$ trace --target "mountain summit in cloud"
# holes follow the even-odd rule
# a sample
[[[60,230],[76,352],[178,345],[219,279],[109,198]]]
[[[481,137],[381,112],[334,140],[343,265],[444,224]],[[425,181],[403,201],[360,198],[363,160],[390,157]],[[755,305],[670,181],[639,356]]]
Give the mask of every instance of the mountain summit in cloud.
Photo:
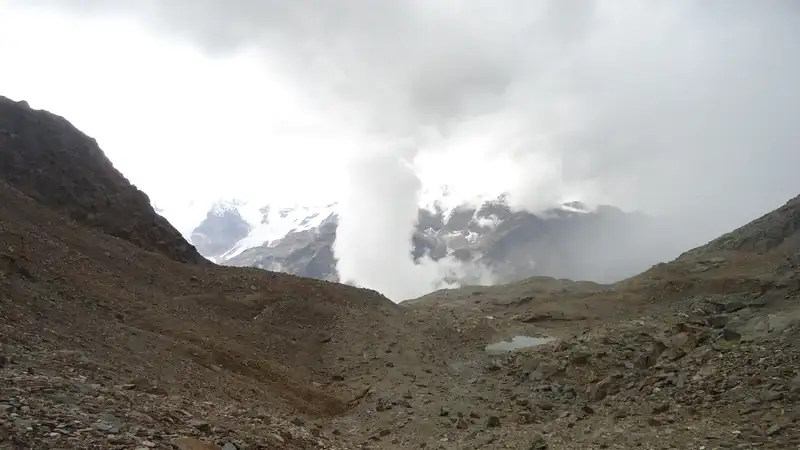
[[[474,0],[467,9],[461,3],[405,0],[321,2],[317,0],[141,1],[12,0],[0,19],[0,48],[8,61],[0,83],[47,106],[53,101],[94,131],[126,173],[167,211],[188,196],[207,199],[249,191],[245,198],[267,198],[304,205],[337,201],[336,266],[341,278],[400,299],[434,284],[458,265],[458,259],[411,258],[422,186],[447,184],[460,191],[510,192],[514,209],[539,212],[573,199],[644,212],[670,224],[666,238],[697,246],[796,195],[800,105],[800,56],[795,47],[800,38],[800,3],[789,0],[628,1],[622,0]],[[206,216],[208,204],[190,221],[172,223],[186,235]],[[257,227],[269,236],[254,238],[257,246],[289,231]],[[61,69],[65,89],[45,75]],[[60,39],[43,38],[40,29],[48,30]],[[110,89],[97,88],[114,79]]]
[[[419,208],[416,228],[410,240],[410,259],[417,263],[424,257],[443,264],[442,273],[436,285],[419,287],[425,290],[461,284],[491,284],[513,281],[535,275],[610,282],[632,275],[669,255],[666,248],[658,248],[653,219],[639,213],[627,213],[610,206],[591,208],[579,202],[570,202],[536,214],[512,209],[504,197],[477,203],[465,203],[445,208],[439,203]],[[192,234],[191,240],[207,258],[225,265],[248,266],[332,281],[341,281],[333,249],[339,224],[337,204],[316,208],[303,207],[289,208],[261,207],[262,217],[257,223],[246,221],[247,214],[239,211],[248,207],[246,203],[216,203]],[[375,248],[369,251],[380,252],[385,249]]]

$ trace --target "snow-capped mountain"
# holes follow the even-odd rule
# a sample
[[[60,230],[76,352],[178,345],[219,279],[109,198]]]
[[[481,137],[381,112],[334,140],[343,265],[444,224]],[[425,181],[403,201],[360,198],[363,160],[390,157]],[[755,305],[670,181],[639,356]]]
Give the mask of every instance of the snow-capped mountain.
[[[191,241],[202,255],[213,261],[218,261],[221,255],[231,250],[236,244],[249,235],[253,228],[242,216],[238,207],[243,205],[235,200],[215,203],[201,224],[192,231],[189,237]]]
[[[215,201],[205,218],[190,234],[190,240],[204,256],[216,262],[222,263],[232,260],[247,250],[256,247],[264,246],[268,247],[292,233],[319,228],[323,222],[335,213],[335,203],[318,207],[298,206],[277,207],[268,205],[264,206],[240,200]]]
[[[412,238],[412,256],[416,260],[426,255],[437,261],[449,255],[459,260],[489,267],[498,283],[539,275],[608,282],[623,278],[639,271],[658,261],[666,252],[657,250],[658,242],[651,238],[652,220],[643,214],[624,212],[608,205],[592,209],[578,202],[570,202],[537,214],[511,210],[504,196],[487,201],[456,204],[445,201],[432,201],[420,208],[417,228]],[[260,206],[234,200],[215,203],[191,234],[191,241],[205,257],[221,264],[256,267],[338,282],[335,257],[332,250],[338,224],[337,204],[316,207],[296,206],[292,207]]]

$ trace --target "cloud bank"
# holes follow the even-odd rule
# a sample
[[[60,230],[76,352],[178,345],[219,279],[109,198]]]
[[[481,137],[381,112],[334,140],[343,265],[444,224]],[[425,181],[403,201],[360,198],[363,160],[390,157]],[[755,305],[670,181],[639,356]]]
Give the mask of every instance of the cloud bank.
[[[361,285],[392,293],[415,280],[429,281],[408,257],[420,186],[419,173],[409,168],[428,157],[451,161],[450,170],[456,174],[464,158],[472,176],[458,179],[505,188],[516,207],[537,210],[562,200],[579,198],[588,203],[607,203],[673,218],[675,226],[665,238],[697,245],[776,206],[800,191],[796,168],[800,166],[800,91],[796,80],[800,79],[800,3],[790,0],[655,0],[634,2],[619,0],[476,0],[472,2],[407,0],[191,0],[25,0],[26,4],[61,7],[84,13],[113,13],[135,18],[165,36],[192,42],[214,56],[257,50],[269,65],[294,80],[326,113],[350,116],[366,137],[347,173],[349,192],[336,246],[342,272]],[[373,255],[348,256],[358,242],[367,250],[376,245]]]

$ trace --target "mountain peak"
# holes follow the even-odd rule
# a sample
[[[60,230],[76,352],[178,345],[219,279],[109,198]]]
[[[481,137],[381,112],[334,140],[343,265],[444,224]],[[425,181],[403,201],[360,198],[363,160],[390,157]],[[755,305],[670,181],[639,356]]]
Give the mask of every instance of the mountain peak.
[[[573,212],[586,213],[591,212],[591,210],[588,206],[583,203],[579,201],[570,201],[562,204],[561,207],[562,209]]]
[[[238,212],[239,207],[245,206],[248,202],[241,200],[237,199],[233,199],[223,200],[221,199],[214,202],[211,207],[209,213],[218,216],[222,216],[230,212]]]
[[[254,247],[267,246],[291,233],[311,229],[318,227],[335,212],[338,205],[334,203],[321,206],[280,205],[271,204],[259,205],[254,202],[233,199],[216,201],[212,204],[205,220],[192,231],[191,241],[204,249],[203,254],[215,260],[229,260]]]

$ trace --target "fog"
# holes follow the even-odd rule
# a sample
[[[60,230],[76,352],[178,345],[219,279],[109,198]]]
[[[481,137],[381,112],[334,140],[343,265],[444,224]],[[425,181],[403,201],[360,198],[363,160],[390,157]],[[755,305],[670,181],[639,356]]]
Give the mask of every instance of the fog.
[[[605,203],[663,218],[659,238],[671,250],[701,244],[776,207],[800,192],[800,127],[796,126],[800,111],[800,3],[790,0],[713,0],[589,1],[476,0],[471,2],[407,0],[169,0],[24,0],[25,4],[58,7],[75,14],[124,14],[167,38],[192,42],[213,57],[254,50],[273,68],[301,87],[323,112],[347,117],[363,131],[363,141],[342,180],[348,186],[336,246],[341,277],[396,298],[415,296],[437,285],[443,268],[428,260],[415,267],[409,255],[425,157],[452,158],[451,171],[457,172],[467,146],[472,166],[488,168],[471,172],[471,183],[506,190],[515,208],[538,211],[562,201],[578,199],[592,205]],[[507,161],[503,171],[490,170],[497,161]]]

